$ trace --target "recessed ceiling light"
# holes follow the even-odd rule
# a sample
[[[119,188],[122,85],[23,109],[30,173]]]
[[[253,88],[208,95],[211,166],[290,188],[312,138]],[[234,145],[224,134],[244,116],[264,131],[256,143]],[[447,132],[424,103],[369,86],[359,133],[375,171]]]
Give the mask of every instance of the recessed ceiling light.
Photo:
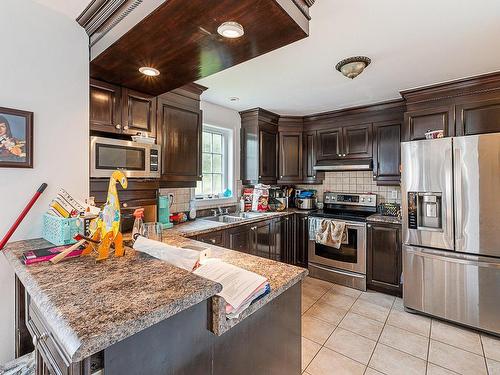
[[[239,101],[241,99],[238,97],[230,97],[229,100],[233,102]]]
[[[160,71],[154,68],[150,67],[140,67],[139,70],[142,74],[149,76],[156,76],[160,75]]]
[[[230,21],[222,23],[217,29],[217,32],[224,37],[233,39],[234,38],[238,38],[244,35],[244,30],[242,25],[236,22]]]
[[[351,79],[353,79],[363,72],[364,69],[371,63],[371,59],[367,57],[363,56],[356,56],[352,57],[342,60],[336,64],[335,69],[342,73],[345,76]]]

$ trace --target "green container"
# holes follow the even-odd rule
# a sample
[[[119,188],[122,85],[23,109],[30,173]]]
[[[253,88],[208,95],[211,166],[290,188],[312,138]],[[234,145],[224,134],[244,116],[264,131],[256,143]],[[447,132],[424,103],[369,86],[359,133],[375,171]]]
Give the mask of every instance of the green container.
[[[171,202],[168,196],[164,196],[160,195],[158,199],[158,220],[162,225],[164,230],[165,229],[170,228],[174,225],[170,222],[169,218],[170,216],[170,210]]]

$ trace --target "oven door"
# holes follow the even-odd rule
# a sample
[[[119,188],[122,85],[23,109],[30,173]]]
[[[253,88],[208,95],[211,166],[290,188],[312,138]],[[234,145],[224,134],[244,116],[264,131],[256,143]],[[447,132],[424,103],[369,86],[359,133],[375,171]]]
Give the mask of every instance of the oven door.
[[[362,274],[366,274],[366,223],[346,221],[347,239],[347,244],[341,244],[339,249],[321,244],[312,239],[310,240],[309,253],[309,261],[317,264],[329,266],[334,268],[346,270]],[[316,220],[321,221],[321,218],[310,218],[310,220]]]

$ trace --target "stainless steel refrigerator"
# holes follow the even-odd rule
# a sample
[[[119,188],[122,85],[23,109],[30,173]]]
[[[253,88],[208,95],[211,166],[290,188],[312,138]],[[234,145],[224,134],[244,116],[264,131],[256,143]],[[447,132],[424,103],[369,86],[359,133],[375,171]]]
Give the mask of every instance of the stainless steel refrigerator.
[[[405,307],[500,335],[500,132],[486,135],[455,137],[402,143],[402,183],[403,237],[403,297]]]

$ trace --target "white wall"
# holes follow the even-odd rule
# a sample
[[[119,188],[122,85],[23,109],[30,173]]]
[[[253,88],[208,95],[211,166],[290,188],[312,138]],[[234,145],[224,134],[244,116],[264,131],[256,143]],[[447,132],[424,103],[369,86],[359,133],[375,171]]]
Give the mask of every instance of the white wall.
[[[60,186],[78,198],[88,196],[88,39],[83,29],[72,19],[29,0],[1,0],[0,5],[0,45],[2,49],[0,61],[0,106],[34,112],[34,169],[20,169],[0,168],[0,237],[4,234],[42,182],[48,183],[48,187],[20,226],[11,240],[41,237],[41,216]],[[0,256],[0,364],[12,358],[14,353],[14,277],[3,255]]]

